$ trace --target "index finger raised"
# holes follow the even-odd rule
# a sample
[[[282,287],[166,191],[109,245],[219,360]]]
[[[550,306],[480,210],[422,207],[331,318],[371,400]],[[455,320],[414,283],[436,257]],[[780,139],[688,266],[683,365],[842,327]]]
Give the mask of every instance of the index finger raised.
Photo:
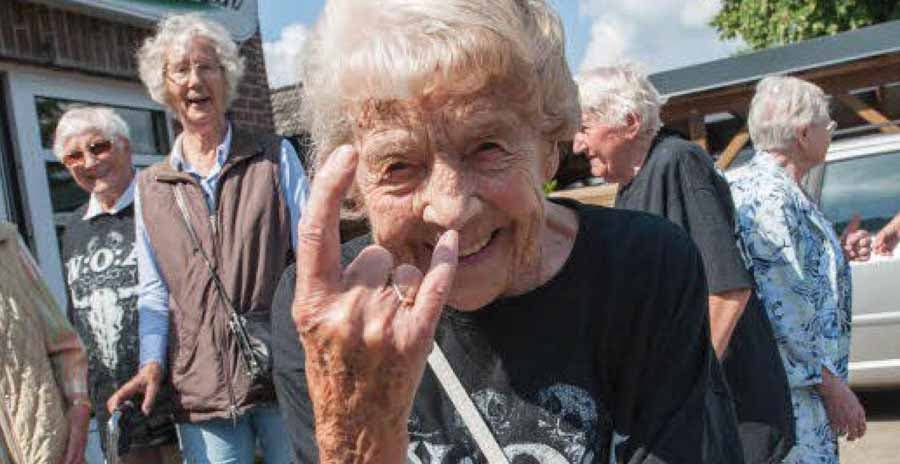
[[[297,248],[297,273],[298,283],[319,283],[329,285],[337,284],[340,279],[340,243],[339,228],[341,203],[352,184],[357,162],[357,153],[351,145],[344,145],[336,149],[323,164],[312,183],[309,200],[298,225]]]

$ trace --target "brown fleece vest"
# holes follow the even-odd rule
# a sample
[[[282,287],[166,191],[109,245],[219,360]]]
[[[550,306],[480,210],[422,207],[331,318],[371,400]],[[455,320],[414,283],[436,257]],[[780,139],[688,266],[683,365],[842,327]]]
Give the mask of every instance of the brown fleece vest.
[[[174,170],[167,159],[138,174],[138,185],[143,221],[155,254],[160,273],[168,287],[170,316],[168,367],[175,390],[176,420],[195,422],[238,415],[258,404],[275,400],[271,385],[251,385],[235,341],[228,328],[228,310],[218,296],[213,280],[201,254],[195,251],[174,198],[174,185],[181,183],[193,226],[203,247],[215,266],[229,296],[241,312],[268,312],[278,281],[292,254],[289,211],[285,202],[279,175],[280,138],[270,136],[261,136],[235,129],[232,136],[231,151],[220,174],[216,190],[216,211],[210,211],[198,180],[190,174]]]

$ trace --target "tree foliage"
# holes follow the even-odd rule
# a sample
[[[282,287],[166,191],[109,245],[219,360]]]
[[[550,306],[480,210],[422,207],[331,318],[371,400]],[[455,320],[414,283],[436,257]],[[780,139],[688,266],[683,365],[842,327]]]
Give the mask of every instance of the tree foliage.
[[[896,0],[721,0],[722,8],[710,23],[718,29],[720,38],[725,39],[741,38],[754,50],[777,46],[825,35],[832,35],[840,32],[900,18],[900,1]]]

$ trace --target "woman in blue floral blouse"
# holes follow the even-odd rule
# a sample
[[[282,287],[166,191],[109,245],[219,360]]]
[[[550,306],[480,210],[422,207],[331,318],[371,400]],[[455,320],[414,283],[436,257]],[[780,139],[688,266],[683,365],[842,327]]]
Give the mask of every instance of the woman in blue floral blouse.
[[[748,125],[756,153],[750,163],[727,173],[736,208],[737,226],[743,253],[758,287],[758,291],[774,329],[790,386],[796,424],[797,442],[785,463],[838,463],[837,437],[846,434],[848,441],[861,437],[866,429],[864,409],[847,384],[851,321],[851,279],[848,257],[868,258],[870,242],[865,231],[850,231],[843,243],[822,213],[800,188],[800,179],[813,167],[824,162],[835,124],[830,118],[824,92],[813,84],[791,77],[769,77],[759,83],[751,105]]]

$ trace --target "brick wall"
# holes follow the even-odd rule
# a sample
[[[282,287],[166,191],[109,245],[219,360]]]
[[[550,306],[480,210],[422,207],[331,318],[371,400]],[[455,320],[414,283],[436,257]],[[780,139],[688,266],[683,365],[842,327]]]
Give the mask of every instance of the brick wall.
[[[238,96],[232,104],[231,108],[232,118],[237,125],[262,132],[274,133],[275,129],[266,71],[263,55],[261,35],[257,32],[254,36],[246,41],[241,48],[241,54],[246,58],[246,69],[245,76],[238,89]]]
[[[12,61],[128,80],[138,80],[134,52],[151,29],[104,19],[66,10],[18,0],[0,0],[0,60]],[[274,129],[260,35],[258,32],[241,46],[241,52],[247,61],[247,72],[238,89],[238,97],[232,105],[232,119],[238,126],[272,133]]]

